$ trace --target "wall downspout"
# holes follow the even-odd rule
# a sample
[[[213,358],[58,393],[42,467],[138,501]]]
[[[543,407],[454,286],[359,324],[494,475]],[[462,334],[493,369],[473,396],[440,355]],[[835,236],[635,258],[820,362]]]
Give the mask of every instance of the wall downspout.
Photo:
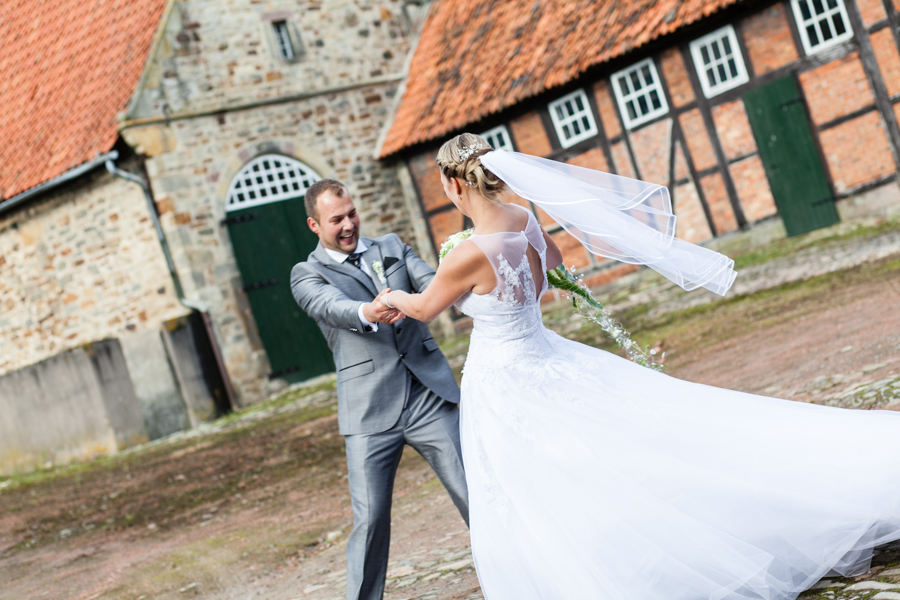
[[[169,246],[161,225],[149,185],[144,179],[132,173],[118,168],[114,161],[115,157],[111,157],[104,162],[108,172],[113,175],[130,181],[140,186],[143,191],[148,211],[151,217],[158,240],[162,249],[178,300],[185,307],[200,313],[209,339],[218,368],[221,374],[229,404],[232,410],[237,410],[237,406],[234,393],[218,343],[214,333],[212,321],[208,313],[203,306],[184,297],[183,288],[176,270]]]

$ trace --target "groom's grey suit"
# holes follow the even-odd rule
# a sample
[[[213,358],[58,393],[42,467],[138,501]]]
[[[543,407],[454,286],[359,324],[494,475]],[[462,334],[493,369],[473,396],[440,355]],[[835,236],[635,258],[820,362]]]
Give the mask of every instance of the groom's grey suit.
[[[300,306],[318,323],[334,356],[337,372],[338,418],[340,432],[345,438],[354,523],[347,550],[347,600],[381,600],[384,590],[390,535],[390,509],[394,478],[404,444],[410,444],[426,458],[436,472],[464,519],[468,521],[467,493],[459,443],[458,416],[459,389],[445,359],[425,324],[407,317],[391,325],[379,324],[376,332],[359,320],[359,304],[371,302],[379,291],[388,287],[413,293],[425,289],[435,272],[393,233],[377,239],[361,239],[369,247],[361,257],[374,273],[373,264],[381,263],[386,284],[350,263],[334,261],[320,243],[307,260],[294,266],[291,276],[292,293]]]

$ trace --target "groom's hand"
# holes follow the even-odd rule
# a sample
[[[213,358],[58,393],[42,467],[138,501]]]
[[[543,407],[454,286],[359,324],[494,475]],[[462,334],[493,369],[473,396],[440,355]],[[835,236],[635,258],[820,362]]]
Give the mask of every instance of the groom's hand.
[[[380,292],[376,298],[371,302],[363,306],[363,314],[368,321],[372,323],[392,324],[405,317],[399,310],[389,308],[381,302],[381,298],[391,292],[390,288],[386,288]]]

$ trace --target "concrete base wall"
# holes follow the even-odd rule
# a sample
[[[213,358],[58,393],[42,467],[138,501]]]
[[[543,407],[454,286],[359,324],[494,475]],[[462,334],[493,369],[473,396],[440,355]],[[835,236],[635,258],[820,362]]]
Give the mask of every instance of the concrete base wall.
[[[121,339],[122,349],[141,410],[149,438],[153,440],[190,428],[191,423],[166,351],[160,331],[150,331]]]
[[[77,348],[0,377],[0,474],[28,470],[48,462],[60,463],[114,453],[122,448],[147,441],[148,437],[139,405],[118,340],[105,340]]]

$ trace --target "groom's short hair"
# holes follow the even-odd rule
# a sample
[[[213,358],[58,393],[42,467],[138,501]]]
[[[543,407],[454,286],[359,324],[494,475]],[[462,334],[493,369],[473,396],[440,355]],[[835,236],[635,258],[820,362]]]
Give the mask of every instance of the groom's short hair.
[[[318,197],[325,192],[329,191],[341,198],[347,191],[346,186],[337,180],[329,179],[321,179],[308,188],[304,200],[304,204],[307,216],[318,222],[319,218],[317,203]]]

